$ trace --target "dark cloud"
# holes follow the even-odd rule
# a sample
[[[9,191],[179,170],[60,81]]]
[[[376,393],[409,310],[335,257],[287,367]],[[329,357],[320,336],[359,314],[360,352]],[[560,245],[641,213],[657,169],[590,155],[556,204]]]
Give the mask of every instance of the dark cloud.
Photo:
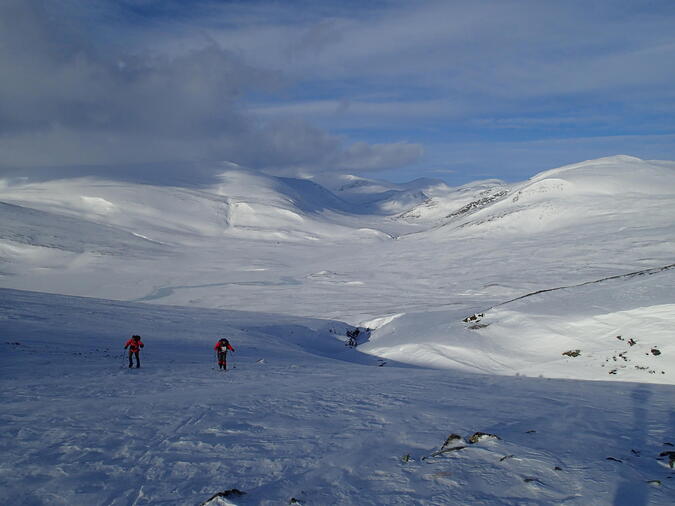
[[[218,170],[218,161],[228,160],[244,166],[281,172],[381,168],[386,164],[399,165],[410,162],[415,149],[384,145],[345,147],[342,139],[297,119],[278,118],[267,122],[256,119],[243,107],[245,94],[278,89],[285,82],[280,72],[255,67],[214,41],[179,49],[172,47],[162,52],[139,46],[133,53],[122,44],[110,44],[109,30],[102,42],[95,38],[95,29],[85,24],[102,20],[100,2],[93,2],[97,9],[88,12],[85,2],[65,2],[61,11],[54,3],[22,0],[7,0],[0,5],[0,150],[0,174],[47,175],[106,173],[110,176],[127,177],[135,172],[127,167],[146,167],[149,173],[167,177],[182,171],[201,178]],[[164,170],[148,169],[163,166]],[[157,5],[150,1],[146,7]]]

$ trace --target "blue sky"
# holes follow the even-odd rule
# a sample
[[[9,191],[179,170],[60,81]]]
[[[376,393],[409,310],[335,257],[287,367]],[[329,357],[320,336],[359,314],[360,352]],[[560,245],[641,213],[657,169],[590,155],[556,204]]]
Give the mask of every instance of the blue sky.
[[[434,176],[455,184],[486,178],[521,180],[547,168],[601,156],[628,154],[648,159],[675,159],[675,2],[669,1],[399,1],[356,1],[76,0],[6,0],[0,7],[0,73],[6,77],[0,84],[0,174],[52,177],[93,173],[125,178],[143,171],[150,181],[207,180],[224,160],[278,174],[308,176],[322,171],[347,172],[399,181]]]

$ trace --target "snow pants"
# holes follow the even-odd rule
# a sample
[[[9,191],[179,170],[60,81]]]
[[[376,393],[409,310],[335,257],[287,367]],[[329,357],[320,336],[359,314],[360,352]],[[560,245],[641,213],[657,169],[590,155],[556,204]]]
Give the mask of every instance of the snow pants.
[[[133,362],[132,357],[135,356],[136,360],[136,367],[139,368],[140,364],[139,351],[133,351],[129,350],[129,368],[133,367]]]
[[[217,354],[219,369],[223,369],[226,370],[227,368],[227,351],[223,351],[223,352],[218,351]]]

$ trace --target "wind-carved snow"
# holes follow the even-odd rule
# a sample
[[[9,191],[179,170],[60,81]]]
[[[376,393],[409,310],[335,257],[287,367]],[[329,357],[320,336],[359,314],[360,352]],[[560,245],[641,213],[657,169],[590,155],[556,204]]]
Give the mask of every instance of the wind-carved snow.
[[[377,329],[384,326],[389,324],[398,318],[402,317],[405,313],[396,314],[385,316],[367,321],[361,323],[361,326],[366,327],[372,329]]]
[[[573,191],[574,184],[562,179],[549,178],[544,180],[535,182],[518,191],[511,201],[520,203],[534,202],[550,198],[551,194],[561,194],[565,192]]]
[[[550,170],[521,183],[483,181],[455,188],[427,179],[403,185],[327,174],[313,181],[274,177],[229,166],[216,186],[196,189],[156,187],[87,179],[27,184],[0,183],[0,316],[3,410],[0,414],[0,501],[4,504],[199,504],[208,500],[244,504],[671,504],[673,493],[673,444],[675,287],[675,163],[612,157]],[[220,335],[229,338],[236,350],[227,373],[214,369],[213,344]],[[121,345],[132,333],[143,335],[142,368],[129,371]]]

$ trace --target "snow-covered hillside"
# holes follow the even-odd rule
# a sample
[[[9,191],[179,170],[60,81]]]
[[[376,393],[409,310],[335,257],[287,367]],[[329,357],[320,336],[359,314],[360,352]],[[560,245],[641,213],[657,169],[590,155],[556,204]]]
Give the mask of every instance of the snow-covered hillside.
[[[376,359],[344,345],[345,323],[267,314],[163,306],[0,290],[2,426],[0,433],[0,503],[22,505],[141,505],[145,504],[224,505],[536,504],[670,504],[675,491],[673,413],[675,391],[672,386],[638,383],[612,383],[482,375],[414,367]],[[142,334],[141,369],[128,369],[122,347],[131,332]],[[217,370],[212,347],[220,335],[226,335],[237,352],[229,356],[229,372]]]
[[[399,186],[361,179],[329,181],[332,191],[311,181],[272,177],[230,166],[217,186],[197,189],[147,186],[87,179],[28,184],[5,182],[0,193],[0,249],[2,286],[75,295],[340,318],[355,322],[398,313],[452,307],[478,310],[531,291],[579,283],[672,263],[675,249],[675,163],[649,162],[627,157],[612,157],[545,172],[523,183],[510,184],[488,181],[453,189],[430,179]],[[409,192],[426,194],[426,200],[418,205],[410,202]]]
[[[215,186],[196,189],[162,187],[86,179],[27,184],[5,182],[0,191],[0,272],[3,287],[85,296],[342,319],[355,324],[392,315],[448,311],[460,318],[534,291],[590,282],[617,275],[666,266],[675,262],[675,162],[649,162],[621,155],[546,171],[520,184],[484,181],[453,189],[435,180],[419,180],[403,186],[360,178],[322,177],[323,186],[314,181],[274,177],[229,165]],[[419,204],[410,195],[423,193],[426,199]]]
[[[674,493],[675,397],[675,163],[612,157],[546,171],[524,182],[482,181],[455,188],[430,179],[399,185],[361,178],[325,176],[315,181],[275,177],[229,165],[216,185],[200,188],[163,187],[89,179],[29,183],[5,180],[0,186],[0,317],[3,410],[0,414],[0,501],[4,504],[310,504],[671,504]],[[121,344],[134,332],[146,340],[141,370],[127,369]],[[217,371],[212,353],[217,336],[232,340],[231,372]],[[360,326],[356,349],[344,345],[353,326]]]
[[[393,318],[363,323],[373,329],[369,342],[359,349],[377,356],[413,363],[494,374],[602,380],[611,378],[628,381],[675,384],[675,341],[672,336],[675,325],[675,263],[664,268],[652,269],[575,286],[561,287],[523,296],[471,315],[463,315],[457,310],[431,311],[397,315]]]

